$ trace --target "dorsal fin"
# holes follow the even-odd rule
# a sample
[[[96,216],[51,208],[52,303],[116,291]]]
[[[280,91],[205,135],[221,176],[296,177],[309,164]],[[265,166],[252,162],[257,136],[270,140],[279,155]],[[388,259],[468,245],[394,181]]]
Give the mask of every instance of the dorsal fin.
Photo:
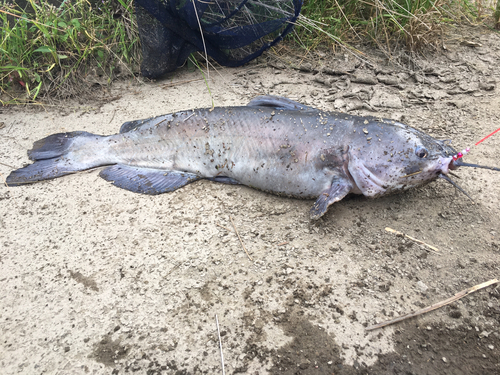
[[[318,112],[318,110],[314,108],[307,106],[297,102],[290,99],[278,96],[266,95],[258,96],[252,99],[247,105],[253,107],[264,107],[269,108],[282,109],[302,111],[311,111]]]
[[[119,133],[124,133],[135,130],[137,128],[142,125],[146,122],[152,119],[153,118],[147,118],[149,119],[136,120],[130,121],[123,123],[120,129]]]

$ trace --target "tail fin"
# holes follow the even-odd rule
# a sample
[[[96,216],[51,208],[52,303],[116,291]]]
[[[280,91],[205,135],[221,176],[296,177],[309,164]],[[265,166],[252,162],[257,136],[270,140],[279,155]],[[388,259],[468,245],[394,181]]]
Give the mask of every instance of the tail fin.
[[[91,160],[79,161],[74,152],[80,150],[82,146],[93,139],[100,139],[101,136],[79,131],[79,132],[60,133],[51,135],[34,143],[33,148],[28,153],[29,158],[35,162],[25,167],[16,170],[10,173],[6,180],[7,186],[17,186],[55,178],[94,167],[100,165]]]

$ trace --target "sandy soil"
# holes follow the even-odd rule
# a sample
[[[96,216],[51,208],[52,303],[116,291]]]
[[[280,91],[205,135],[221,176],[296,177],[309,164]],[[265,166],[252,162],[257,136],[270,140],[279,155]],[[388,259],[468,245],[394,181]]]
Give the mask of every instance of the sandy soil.
[[[312,223],[308,216],[312,202],[277,197],[247,188],[200,181],[168,195],[142,196],[112,186],[92,171],[18,188],[0,187],[0,366],[2,374],[222,374],[215,316],[219,319],[226,374],[500,374],[500,287],[495,285],[433,312],[387,328],[366,332],[366,326],[430,305],[471,286],[500,276],[500,172],[461,168],[458,182],[478,203],[474,204],[445,181],[437,181],[423,188],[374,200],[353,196],[333,205],[323,219]],[[282,95],[322,109],[396,118],[439,138],[451,138],[457,149],[468,147],[500,126],[500,36],[479,30],[464,43],[460,35],[445,41],[447,49],[410,67],[401,56],[402,68],[391,65],[373,52],[374,68],[347,55],[314,54],[301,62],[292,58],[263,58],[243,68],[212,71],[209,82],[216,106],[246,104],[251,97],[261,94]],[[77,130],[106,134],[116,133],[123,122],[190,108],[211,106],[210,96],[198,72],[182,69],[161,82],[141,83],[134,80],[117,83],[98,101],[75,100],[56,107],[0,108],[0,177],[28,162],[26,153],[34,141],[52,133]],[[500,133],[473,149],[466,161],[499,166]],[[432,244],[442,252],[435,254],[406,239],[384,231],[387,226]],[[232,227],[231,216],[253,261],[248,260]]]

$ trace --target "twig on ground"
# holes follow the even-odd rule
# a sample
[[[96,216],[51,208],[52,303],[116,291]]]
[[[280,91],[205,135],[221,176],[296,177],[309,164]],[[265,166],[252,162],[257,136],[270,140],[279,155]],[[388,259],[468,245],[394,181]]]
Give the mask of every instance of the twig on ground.
[[[253,260],[247,251],[245,247],[237,230],[234,224],[233,220],[231,216],[229,216],[234,229],[243,248],[248,257],[252,262]]]
[[[396,318],[388,321],[366,327],[366,331],[377,329],[389,325],[423,314],[434,310],[458,300],[478,290],[482,289],[499,282],[499,279],[493,279],[486,282],[477,285],[459,292],[452,297],[427,307],[416,311]]]
[[[441,254],[439,249],[420,240],[416,239],[401,232],[395,230],[388,227],[386,227],[385,230],[389,232],[393,233],[397,235],[400,235],[409,239],[421,245],[428,247],[428,249],[426,250],[433,252],[440,254]]]
[[[288,244],[288,241],[285,241],[281,243],[276,246],[282,246]]]
[[[217,330],[218,334],[219,343],[221,359],[222,370],[222,374],[225,375],[224,360],[222,348],[222,345],[220,333],[218,319],[217,314],[215,314]]]
[[[111,119],[108,124],[112,124],[110,123],[112,122],[114,118],[116,113],[116,108],[113,112],[113,114]]]
[[[3,181],[3,185],[6,186],[10,191],[10,186],[7,184],[6,179],[2,173],[0,171],[0,177],[1,177]]]
[[[193,79],[180,81],[172,82],[162,85],[161,84],[161,88],[165,89],[166,88],[174,87],[174,86],[183,84],[193,82],[202,81],[203,79],[201,78],[197,78],[199,79]]]
[[[217,223],[216,224],[216,225],[228,231],[229,232],[233,233],[233,230],[232,230]]]
[[[179,267],[182,263],[183,262],[178,262],[167,274],[166,276],[168,276]]]
[[[7,164],[0,162],[0,166],[1,165],[14,169],[18,169],[17,168]]]

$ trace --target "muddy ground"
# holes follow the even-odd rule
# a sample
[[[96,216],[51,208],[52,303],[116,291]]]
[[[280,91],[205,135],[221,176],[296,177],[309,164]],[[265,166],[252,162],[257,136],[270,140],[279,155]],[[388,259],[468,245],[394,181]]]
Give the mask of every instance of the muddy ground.
[[[336,203],[322,219],[311,223],[308,212],[313,202],[277,197],[248,188],[201,181],[169,194],[147,197],[116,188],[98,177],[98,170],[22,187],[0,187],[0,364],[2,374],[222,374],[215,314],[219,320],[226,374],[500,374],[500,286],[492,286],[434,312],[368,333],[365,327],[443,300],[469,287],[500,276],[500,172],[461,168],[457,181],[474,199],[477,205],[444,181],[436,181],[426,187],[374,200],[354,195]],[[473,144],[500,126],[500,35],[478,29],[444,39],[445,50],[409,61],[403,54],[390,62],[377,52],[366,51],[374,66],[361,62],[349,54],[309,54],[305,59],[270,55],[241,68],[212,70],[208,83],[216,106],[243,105],[254,95],[272,94],[285,96],[322,109],[396,118],[439,138],[451,138],[457,150]],[[80,130],[102,134],[116,133],[123,122],[190,108],[211,106],[210,96],[198,72],[183,68],[161,81],[145,83],[133,80],[117,82],[110,89],[95,87],[100,100],[74,100],[57,106],[0,108],[0,178],[29,161],[26,152],[35,140],[56,132]],[[500,133],[472,149],[466,161],[500,166]],[[438,247],[440,255],[384,230],[387,226]],[[234,231],[231,217],[253,261],[248,260]]]

